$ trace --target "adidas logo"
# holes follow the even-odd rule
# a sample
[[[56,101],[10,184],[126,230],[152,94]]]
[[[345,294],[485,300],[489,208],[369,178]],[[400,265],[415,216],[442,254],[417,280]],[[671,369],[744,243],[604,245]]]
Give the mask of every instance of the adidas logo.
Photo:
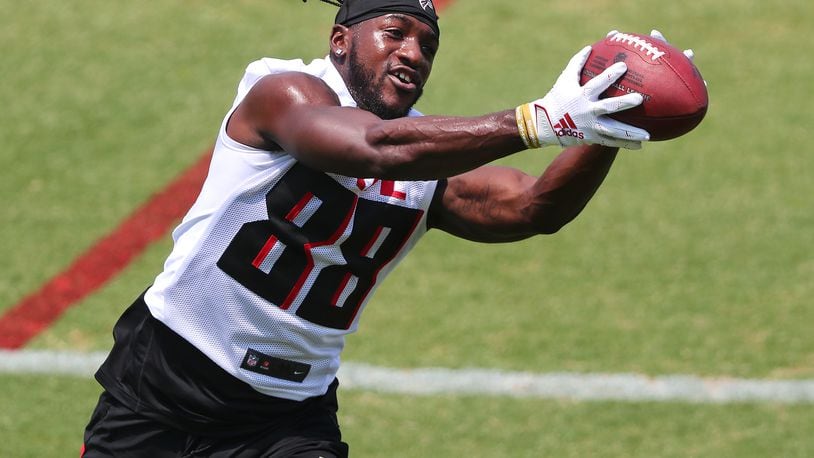
[[[571,117],[569,113],[565,113],[558,123],[552,126],[554,131],[558,137],[568,136],[577,138],[584,139],[584,133],[578,129],[576,125]]]

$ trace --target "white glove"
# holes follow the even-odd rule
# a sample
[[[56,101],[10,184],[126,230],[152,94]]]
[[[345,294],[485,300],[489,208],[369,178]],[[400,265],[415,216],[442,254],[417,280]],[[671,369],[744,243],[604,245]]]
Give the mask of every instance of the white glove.
[[[545,97],[517,107],[516,114],[518,129],[527,147],[531,148],[552,145],[568,146],[580,144],[600,144],[606,146],[641,149],[641,142],[649,139],[649,135],[645,130],[620,122],[605,115],[634,107],[644,102],[641,94],[636,93],[599,100],[600,95],[626,72],[627,68],[623,62],[613,64],[600,74],[587,82],[584,86],[580,86],[580,73],[591,52],[591,46],[586,46],[572,58],[551,89]]]

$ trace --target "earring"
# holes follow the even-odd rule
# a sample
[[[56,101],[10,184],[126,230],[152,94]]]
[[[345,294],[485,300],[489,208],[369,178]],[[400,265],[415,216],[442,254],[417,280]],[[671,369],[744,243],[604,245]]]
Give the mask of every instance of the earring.
[[[336,49],[338,50],[335,50],[334,54],[338,57],[340,57],[343,53],[344,52],[340,49]]]

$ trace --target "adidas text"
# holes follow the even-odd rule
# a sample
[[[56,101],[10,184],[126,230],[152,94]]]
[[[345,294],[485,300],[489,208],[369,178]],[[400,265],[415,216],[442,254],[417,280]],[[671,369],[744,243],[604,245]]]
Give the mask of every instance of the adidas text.
[[[563,129],[558,129],[554,131],[558,137],[563,137],[567,136],[574,137],[580,139],[584,139],[584,133],[581,131],[568,128]]]

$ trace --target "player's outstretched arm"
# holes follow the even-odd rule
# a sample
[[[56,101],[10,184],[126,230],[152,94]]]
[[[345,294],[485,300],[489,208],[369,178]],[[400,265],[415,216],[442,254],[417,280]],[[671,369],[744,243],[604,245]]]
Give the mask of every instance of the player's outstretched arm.
[[[525,148],[519,135],[514,109],[476,117],[453,117],[431,116],[384,120],[365,110],[340,106],[335,94],[321,80],[302,73],[285,73],[265,77],[255,85],[230,119],[227,132],[233,139],[250,146],[268,150],[282,149],[312,168],[349,176],[407,180],[443,178],[464,172]]]
[[[638,105],[643,100],[637,93],[600,100],[600,93],[624,73],[624,63],[616,64],[584,85],[579,86],[579,73],[591,48],[587,47],[573,57],[555,85],[544,98],[514,109],[475,117],[431,116],[383,120],[368,111],[340,106],[335,93],[320,79],[301,73],[288,73],[266,76],[253,87],[229,120],[227,131],[232,138],[247,145],[269,150],[282,149],[312,168],[350,176],[405,180],[445,178],[465,172],[526,148],[552,145],[563,146],[591,143],[636,148],[647,138],[647,133],[609,118],[608,114]],[[567,119],[568,128],[560,127],[555,119]]]
[[[618,152],[618,148],[595,145],[580,145],[566,148],[552,162],[540,177],[535,178],[515,169],[505,167],[485,166],[448,179],[445,187],[429,211],[429,225],[465,239],[482,242],[507,242],[519,240],[540,234],[554,233],[577,216],[583,209],[604,180]]]

